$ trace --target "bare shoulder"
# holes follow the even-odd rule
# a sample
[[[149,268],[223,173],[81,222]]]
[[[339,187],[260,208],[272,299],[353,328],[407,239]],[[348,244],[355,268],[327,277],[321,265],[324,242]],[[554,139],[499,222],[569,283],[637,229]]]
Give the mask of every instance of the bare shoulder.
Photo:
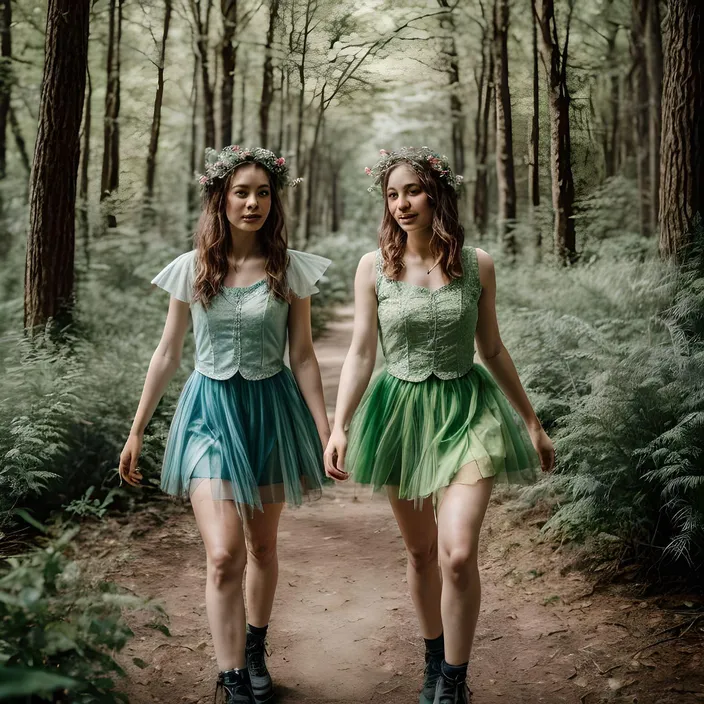
[[[357,270],[357,280],[367,282],[374,288],[376,281],[376,252],[372,251],[363,255],[360,259]]]
[[[494,261],[490,254],[480,248],[476,248],[476,252],[479,271],[480,281],[483,288],[495,285],[495,272]]]

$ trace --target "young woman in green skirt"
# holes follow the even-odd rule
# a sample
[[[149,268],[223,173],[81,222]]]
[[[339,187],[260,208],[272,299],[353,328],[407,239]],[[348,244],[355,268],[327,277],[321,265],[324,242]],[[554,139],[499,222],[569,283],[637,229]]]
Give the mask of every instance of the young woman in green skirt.
[[[179,366],[186,332],[192,317],[196,353],[195,368],[181,392],[166,445],[160,485],[166,493],[190,499],[207,556],[206,607],[220,673],[217,688],[224,692],[226,704],[261,704],[272,701],[274,692],[265,660],[265,640],[278,577],[277,532],[284,503],[299,505],[306,494],[320,495],[324,475],[322,451],[330,436],[320,375],[311,337],[310,296],[317,291],[316,284],[330,263],[327,259],[287,248],[284,215],[280,192],[289,182],[285,160],[265,149],[228,146],[218,154],[208,149],[208,165],[200,180],[204,205],[195,238],[195,248],[172,261],[152,281],[171,295],[164,333],[150,364],[137,413],[120,459],[120,477],[136,486],[142,477],[137,467],[144,431],[168,383]],[[291,368],[284,366],[283,359],[287,338]],[[247,620],[242,588],[246,565]]]
[[[554,448],[535,414],[499,333],[495,308],[496,287],[493,261],[485,251],[464,245],[464,233],[458,217],[458,181],[444,158],[423,147],[381,153],[379,164],[367,171],[381,189],[385,203],[378,250],[362,256],[355,279],[355,314],[353,340],[342,369],[333,431],[324,456],[327,473],[332,476],[349,475],[356,481],[387,492],[408,553],[407,580],[426,644],[426,667],[420,704],[459,704],[468,702],[467,671],[480,605],[480,584],[477,560],[480,529],[494,484],[499,481],[526,483],[534,481],[538,467],[550,472],[554,461]],[[370,384],[379,336],[387,365]],[[474,363],[474,342],[484,366]],[[524,422],[514,418],[509,402]]]

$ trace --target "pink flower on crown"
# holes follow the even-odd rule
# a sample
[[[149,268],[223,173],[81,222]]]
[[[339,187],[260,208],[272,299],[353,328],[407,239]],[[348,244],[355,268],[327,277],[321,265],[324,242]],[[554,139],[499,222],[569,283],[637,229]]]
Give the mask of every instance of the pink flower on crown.
[[[208,182],[208,178],[206,175],[202,175],[199,179],[199,183],[202,185],[206,184]]]
[[[389,152],[388,151],[384,149],[380,149],[379,153],[381,154],[379,155],[385,156],[389,154]]]
[[[233,145],[232,148],[233,151],[238,151],[240,150],[240,146],[238,145]]]
[[[365,172],[367,176],[372,175],[372,169],[368,167],[365,167]]]
[[[285,158],[281,157],[276,160],[276,165],[280,167],[281,166],[283,166],[286,162],[285,163]]]

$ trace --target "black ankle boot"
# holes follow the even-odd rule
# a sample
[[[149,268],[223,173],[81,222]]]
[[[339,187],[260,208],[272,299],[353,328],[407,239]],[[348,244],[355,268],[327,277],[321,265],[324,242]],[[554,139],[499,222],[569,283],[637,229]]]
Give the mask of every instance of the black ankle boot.
[[[425,657],[425,665],[423,686],[419,698],[419,704],[433,704],[437,681],[441,674],[441,665],[443,657],[442,653],[434,654],[426,650]]]
[[[265,638],[248,632],[246,644],[246,659],[248,671],[253,693],[254,701],[258,704],[264,704],[273,701],[274,693],[272,680],[267,668],[266,661],[266,655]]]
[[[465,677],[449,678],[443,673],[441,673],[436,684],[435,694],[433,704],[471,704],[472,694],[467,685]]]
[[[253,695],[247,670],[234,668],[219,673],[216,687],[215,700],[217,701],[218,690],[222,690],[225,700],[225,704],[254,704],[255,700]]]

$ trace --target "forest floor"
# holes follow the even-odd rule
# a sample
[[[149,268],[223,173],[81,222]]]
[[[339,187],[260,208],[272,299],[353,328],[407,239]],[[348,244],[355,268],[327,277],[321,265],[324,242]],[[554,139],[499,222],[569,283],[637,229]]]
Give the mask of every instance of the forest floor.
[[[694,621],[700,604],[691,596],[643,597],[635,584],[598,586],[597,575],[574,570],[575,552],[571,546],[554,546],[539,531],[549,512],[546,506],[527,508],[508,494],[495,494],[484,525],[480,562],[484,598],[469,675],[475,704],[628,702],[640,704],[704,702],[704,664],[700,621]],[[423,670],[423,646],[407,589],[403,544],[386,500],[351,485],[338,485],[318,501],[283,513],[280,535],[280,578],[270,630],[270,666],[281,702],[404,704],[416,703]],[[88,569],[138,594],[160,599],[169,615],[170,637],[150,627],[150,615],[139,612],[127,616],[136,636],[117,658],[129,675],[120,685],[132,704],[212,702],[217,668],[207,626],[204,601],[205,556],[189,506],[162,497],[127,517],[112,517],[83,532],[82,550]],[[316,345],[329,406],[332,411],[339,372],[351,335],[350,310],[345,310]]]

